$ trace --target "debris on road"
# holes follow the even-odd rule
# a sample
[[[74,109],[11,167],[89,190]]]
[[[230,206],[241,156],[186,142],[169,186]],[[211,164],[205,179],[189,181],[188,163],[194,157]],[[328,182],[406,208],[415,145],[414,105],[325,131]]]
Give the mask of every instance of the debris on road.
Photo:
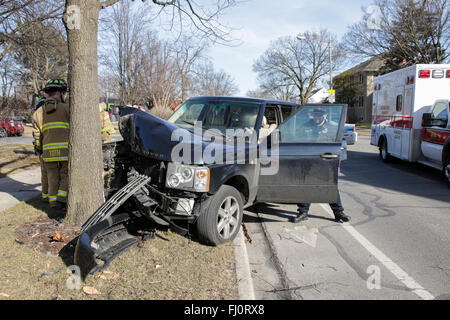
[[[245,242],[247,242],[251,244],[252,244],[253,241],[247,228],[244,223],[242,223],[242,227],[244,232],[244,234],[246,238]]]

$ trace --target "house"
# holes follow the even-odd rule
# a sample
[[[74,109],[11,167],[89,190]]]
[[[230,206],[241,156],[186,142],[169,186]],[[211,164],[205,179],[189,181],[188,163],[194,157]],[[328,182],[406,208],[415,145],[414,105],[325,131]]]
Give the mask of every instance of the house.
[[[377,57],[374,57],[350,69],[343,72],[334,78],[334,88],[336,91],[336,103],[343,103],[348,104],[347,117],[347,123],[370,123],[372,116],[372,99],[374,86],[373,81],[374,77],[380,74],[380,70],[384,65],[383,60]]]

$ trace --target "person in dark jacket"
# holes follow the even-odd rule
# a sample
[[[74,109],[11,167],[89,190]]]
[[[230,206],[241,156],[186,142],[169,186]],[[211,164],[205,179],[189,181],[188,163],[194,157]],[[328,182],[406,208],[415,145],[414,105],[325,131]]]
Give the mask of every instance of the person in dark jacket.
[[[312,113],[312,118],[305,124],[304,129],[305,133],[313,137],[318,137],[321,135],[328,134],[330,130],[333,130],[330,125],[327,124],[327,118],[328,114],[325,109],[317,108]],[[342,205],[341,198],[338,189],[337,199],[337,203],[330,203],[330,206],[333,211],[336,221],[339,222],[341,221],[346,222],[350,221],[350,216],[344,214],[344,209]],[[292,220],[293,224],[307,219],[307,217],[310,207],[310,203],[297,203],[298,213]]]

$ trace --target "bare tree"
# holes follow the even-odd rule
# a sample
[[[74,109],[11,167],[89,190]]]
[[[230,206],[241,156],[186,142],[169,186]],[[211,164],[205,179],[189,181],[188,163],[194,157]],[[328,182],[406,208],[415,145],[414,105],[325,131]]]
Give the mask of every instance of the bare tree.
[[[112,9],[105,19],[105,36],[103,40],[105,44],[101,46],[102,64],[115,74],[119,85],[119,102],[123,105],[127,103],[137,103],[136,98],[136,74],[141,67],[139,57],[142,53],[145,39],[145,37],[150,26],[150,20],[147,12],[150,10],[145,10],[140,6],[133,5],[130,1],[120,1],[117,5],[112,7]]]
[[[174,101],[177,96],[176,86],[177,88],[178,71],[176,61],[173,55],[174,50],[172,44],[166,41],[147,41],[143,57],[143,68],[141,74],[140,82],[143,86],[141,92],[141,94],[149,107],[158,106],[163,107],[167,107]],[[149,36],[148,40],[152,40]]]
[[[395,70],[407,66],[419,63],[442,63],[448,60],[450,54],[449,50],[450,40],[449,5],[448,0],[375,0],[373,8],[377,8],[371,16],[365,15],[361,21],[350,26],[344,38],[345,43],[350,52],[359,57],[373,57],[377,56],[385,60],[385,67],[384,72]]]
[[[176,61],[178,74],[179,78],[180,94],[180,100],[183,101],[187,98],[188,93],[192,90],[193,69],[198,62],[204,58],[204,53],[207,47],[206,41],[197,41],[192,37],[183,37],[175,43],[176,57]]]
[[[192,93],[195,95],[216,96],[226,96],[233,95],[239,91],[238,87],[230,75],[221,70],[222,71],[215,71],[212,62],[207,62],[196,67],[195,71],[195,75],[194,79],[195,85],[192,89]]]
[[[28,91],[32,96],[32,107],[35,103],[35,98],[41,95],[45,82],[50,78],[67,78],[67,73],[68,57],[67,44],[61,27],[56,20],[48,20],[46,21],[40,21],[35,23],[33,28],[17,39],[12,51],[18,66],[17,71],[18,76]]]
[[[16,76],[12,70],[11,66],[14,62],[6,55],[2,61],[0,61],[0,77],[1,97],[0,110],[0,114],[4,113],[13,88],[15,82]]]
[[[339,45],[325,29],[319,32],[305,32],[302,40],[292,37],[282,37],[272,42],[269,48],[265,52],[253,65],[253,69],[258,75],[258,80],[260,84],[260,91],[265,92],[277,98],[282,98],[288,100],[287,98],[299,98],[302,103],[306,103],[316,85],[317,81],[330,73],[329,52],[329,45],[330,41],[335,49],[332,56],[333,64],[338,66],[342,63],[343,53]]]
[[[99,14],[101,10],[115,4],[121,0],[66,0],[63,19],[66,27],[68,39],[70,62],[69,72],[70,100],[71,110],[69,146],[69,186],[67,219],[73,223],[82,223],[99,207],[104,200],[103,194],[102,171],[102,152],[100,134],[100,126],[97,103],[99,99],[98,80],[98,54],[97,41]],[[199,32],[212,39],[227,40],[227,30],[219,22],[218,18],[223,10],[235,4],[235,0],[216,0],[216,6],[207,7],[201,6],[191,0],[152,0],[153,4],[159,6],[163,13],[168,11],[172,13],[173,23],[189,21]]]
[[[46,20],[60,18],[64,4],[57,0],[10,0],[8,1],[0,1],[0,61],[4,58],[7,53],[12,49],[15,44],[19,43],[28,32],[32,31],[36,24]]]

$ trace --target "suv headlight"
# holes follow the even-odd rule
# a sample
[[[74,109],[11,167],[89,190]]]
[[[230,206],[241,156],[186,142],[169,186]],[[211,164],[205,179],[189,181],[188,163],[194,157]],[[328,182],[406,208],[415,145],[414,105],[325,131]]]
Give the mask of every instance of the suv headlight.
[[[178,189],[194,191],[199,192],[207,192],[209,189],[209,168],[205,167],[201,167],[185,165],[178,163],[169,162],[168,166],[166,180],[166,187]]]

